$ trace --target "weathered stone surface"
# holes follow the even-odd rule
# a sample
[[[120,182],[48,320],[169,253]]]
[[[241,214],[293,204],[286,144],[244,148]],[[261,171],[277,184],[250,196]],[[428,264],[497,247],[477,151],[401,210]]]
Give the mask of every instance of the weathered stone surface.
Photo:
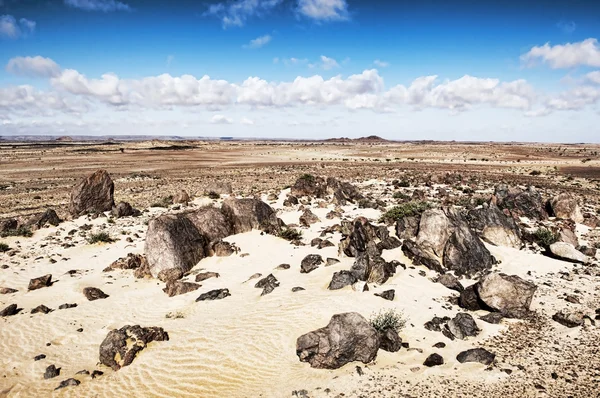
[[[410,259],[411,259],[414,265],[423,265],[431,270],[436,271],[441,273],[445,272],[442,266],[435,256],[426,251],[422,250],[413,242],[409,240],[405,240],[403,244],[402,249],[403,253]]]
[[[552,319],[562,325],[567,327],[572,328],[583,325],[584,321],[584,314],[578,311],[576,312],[568,312],[567,310],[563,310],[556,313],[552,316]]]
[[[215,272],[203,272],[196,275],[195,280],[197,282],[201,282],[210,278],[219,278],[220,276],[220,274]]]
[[[50,379],[59,376],[61,368],[55,368],[57,367],[53,364],[47,367],[44,373],[44,379]]]
[[[344,288],[344,287],[353,285],[357,280],[353,273],[349,271],[343,270],[334,273],[331,281],[328,287],[329,290],[338,290]]]
[[[139,211],[135,210],[128,202],[120,201],[116,206],[112,208],[112,215],[117,218],[127,217],[137,215],[139,215]]]
[[[296,197],[308,196],[311,197],[322,198],[326,196],[327,190],[327,186],[326,182],[323,178],[310,175],[306,174],[298,178],[295,183],[291,188],[290,194]]]
[[[481,238],[497,246],[501,246],[519,248],[523,245],[520,229],[513,218],[506,215],[494,204],[490,204],[480,208],[471,210],[467,215],[467,220],[470,227],[478,233]]]
[[[58,390],[66,387],[77,386],[81,383],[79,380],[72,378],[68,378],[70,379],[63,380],[55,390]]]
[[[470,311],[476,311],[484,308],[485,305],[479,298],[477,291],[478,283],[471,285],[466,288],[461,292],[458,303],[460,307]]]
[[[401,239],[411,239],[416,238],[419,231],[420,215],[416,216],[405,217],[397,221],[395,228],[397,237]]]
[[[504,317],[501,313],[495,312],[491,312],[488,314],[480,317],[479,319],[491,324],[499,324],[504,318]]]
[[[0,294],[10,294],[18,292],[18,290],[16,289],[4,287],[0,287]]]
[[[395,296],[395,290],[393,289],[389,289],[391,290],[387,290],[380,293],[375,293],[374,295],[382,298],[386,300],[393,301],[393,300]]]
[[[421,249],[430,251],[433,254],[440,258],[441,258],[444,252],[444,249],[452,231],[451,226],[451,222],[442,209],[429,209],[422,213],[419,226],[419,231],[416,239],[416,243]]]
[[[10,231],[10,230],[14,230],[18,228],[19,222],[17,219],[13,218],[6,218],[8,219],[4,219],[0,220],[0,233]]]
[[[504,317],[521,318],[528,314],[531,302],[537,286],[515,275],[510,276],[502,273],[490,273],[482,278],[478,283],[477,289],[478,297],[482,301],[490,308],[501,313]]]
[[[568,243],[564,242],[555,242],[549,246],[549,249],[552,254],[560,259],[572,262],[579,263],[585,263],[589,262],[589,258],[579,251],[572,245]]]
[[[182,189],[174,195],[173,196],[173,203],[176,204],[182,204],[187,205],[190,201],[190,197],[188,193],[184,190]]]
[[[120,258],[113,263],[102,271],[107,272],[117,269],[130,270],[135,270],[133,275],[137,278],[143,278],[152,276],[150,272],[148,263],[145,256],[138,254],[128,253],[127,257]]]
[[[114,184],[110,176],[105,170],[99,170],[94,173],[83,180],[72,189],[69,207],[69,211],[73,217],[77,217],[83,214],[90,213],[98,213],[111,210],[114,205],[114,201],[113,197],[114,191]]]
[[[549,203],[553,215],[558,218],[563,219],[569,219],[577,223],[583,223],[584,219],[581,209],[576,198],[575,198],[568,193],[563,192],[556,196],[551,199]]]
[[[317,254],[310,254],[305,257],[301,262],[301,273],[309,273],[318,268],[321,263],[322,265],[323,261],[323,260],[321,256]]]
[[[36,290],[45,287],[51,286],[52,284],[52,275],[48,274],[43,276],[31,279],[29,283],[28,290]]]
[[[464,290],[464,288],[457,278],[451,274],[441,274],[437,279],[437,283],[439,283],[443,285],[449,289],[454,290],[460,293]]]
[[[332,203],[342,206],[348,203],[354,203],[363,198],[363,196],[360,192],[358,188],[350,183],[346,182],[340,181],[333,177],[328,177],[326,182],[327,184],[327,191],[333,195]]]
[[[319,217],[314,214],[311,210],[307,208],[299,218],[299,221],[300,225],[307,227],[320,221]]]
[[[180,269],[183,273],[187,272],[203,258],[205,253],[204,248],[207,240],[202,236],[194,225],[186,216],[182,215],[166,214],[150,220],[146,236],[145,249],[145,253],[152,276],[157,277],[160,272],[164,270],[175,268]]]
[[[31,314],[41,313],[46,314],[50,313],[53,310],[44,305],[40,305],[31,310]]]
[[[428,367],[439,366],[444,364],[444,360],[442,356],[436,353],[432,353],[434,354],[429,355],[424,362],[423,365]]]
[[[340,263],[340,260],[333,258],[328,258],[327,257],[325,266],[331,266]]]
[[[201,301],[212,300],[216,300],[223,299],[227,297],[231,296],[228,289],[216,289],[202,294],[195,300],[196,302]]]
[[[547,219],[547,213],[540,193],[533,186],[529,186],[525,192],[518,188],[509,188],[506,184],[502,184],[496,187],[493,202],[501,209],[509,211],[514,217],[522,216],[531,219],[537,219],[542,220]]]
[[[240,250],[233,244],[225,241],[219,240],[213,244],[211,250],[215,256],[220,257],[226,257],[238,252]]]
[[[157,278],[163,282],[168,283],[176,281],[184,277],[184,273],[181,269],[177,268],[170,268],[172,269],[167,269],[160,271],[157,277]]]
[[[188,293],[199,289],[202,285],[195,283],[191,282],[187,282],[179,280],[169,281],[163,290],[170,298],[174,296]]]
[[[121,328],[110,331],[100,346],[99,351],[99,360],[103,365],[111,367],[115,371],[124,366],[130,365],[135,358],[138,352],[146,348],[149,343],[155,341],[169,341],[168,333],[159,327],[142,327],[138,325],[133,326],[127,325]]]
[[[12,316],[18,313],[19,311],[17,304],[13,304],[9,305],[2,310],[0,312],[0,317],[3,317]]]
[[[88,300],[90,301],[94,301],[100,299],[104,299],[109,297],[109,295],[105,294],[103,291],[98,288],[92,287],[87,287],[83,289],[83,293]]]
[[[31,216],[25,223],[25,226],[29,227],[34,230],[42,228],[47,225],[58,226],[62,221],[58,216],[54,209],[49,209],[42,213]]]
[[[495,358],[495,354],[492,353],[482,348],[473,348],[475,349],[470,349],[462,352],[457,355],[457,359],[460,363],[471,362],[478,362],[487,365],[491,364]]]
[[[480,331],[475,321],[471,315],[466,313],[459,313],[447,323],[447,330],[455,337],[459,339],[466,339],[467,337],[476,336]]]
[[[275,278],[273,274],[269,274],[268,276],[260,280],[255,284],[255,288],[258,288],[263,289],[261,296],[267,295],[267,294],[271,293],[274,289],[280,285],[279,281]]]
[[[223,202],[222,211],[227,218],[232,222],[234,233],[242,233],[251,231],[253,229],[261,230],[271,234],[277,235],[281,230],[282,224],[276,215],[275,211],[267,204],[259,200],[250,198],[240,199],[228,198]]]
[[[232,221],[226,217],[220,209],[210,206],[206,206],[197,210],[183,213],[187,219],[189,219],[199,232],[202,235],[206,238],[208,244],[212,246],[217,242],[235,233],[234,232]]]
[[[402,346],[402,340],[395,329],[391,328],[387,328],[383,331],[379,332],[380,344],[379,348],[389,352],[396,352],[400,350]]]
[[[314,368],[335,369],[354,361],[360,361],[366,364],[373,361],[376,357],[380,342],[379,334],[363,316],[354,312],[334,315],[326,327],[304,334],[297,339],[296,352],[301,362],[307,362]]]

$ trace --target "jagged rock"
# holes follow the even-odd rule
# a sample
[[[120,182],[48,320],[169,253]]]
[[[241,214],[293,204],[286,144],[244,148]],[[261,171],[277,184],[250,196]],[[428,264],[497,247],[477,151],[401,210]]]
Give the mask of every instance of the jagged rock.
[[[504,319],[503,315],[497,312],[491,312],[488,314],[480,317],[479,319],[491,324],[498,324]]]
[[[38,214],[31,217],[25,222],[25,226],[29,227],[33,229],[40,229],[47,225],[58,226],[62,221],[58,216],[54,209],[48,209],[43,213]]]
[[[360,361],[366,364],[373,361],[376,357],[380,342],[379,334],[364,317],[357,313],[352,312],[334,315],[326,327],[304,334],[297,339],[296,352],[301,362],[308,362],[313,368],[336,369],[350,362]]]
[[[576,199],[569,194],[564,192],[552,198],[549,202],[552,214],[556,217],[560,219],[569,219],[577,223],[582,223],[584,220],[580,207]]]
[[[44,305],[40,305],[31,310],[31,314],[41,313],[46,314],[50,313],[53,310]]]
[[[313,240],[312,238],[310,245],[311,243],[311,247],[319,246],[319,245],[322,241],[322,239],[320,238],[314,238]]]
[[[552,317],[552,319],[562,325],[567,327],[572,328],[583,325],[584,321],[584,314],[581,312],[568,312],[565,310],[555,313]]]
[[[578,263],[585,263],[589,262],[589,258],[582,253],[577,250],[574,246],[568,243],[562,242],[555,242],[549,246],[550,252],[555,256],[563,260]]]
[[[477,291],[478,283],[471,285],[466,288],[461,292],[458,303],[460,307],[470,311],[476,311],[485,308],[485,305],[479,298]]]
[[[16,289],[4,287],[0,287],[0,294],[11,294],[17,292],[19,291]]]
[[[225,216],[233,222],[233,231],[237,234],[251,231],[253,229],[258,229],[276,235],[281,231],[282,224],[276,215],[275,211],[267,204],[259,200],[250,198],[240,199],[228,198],[223,202],[222,211]]]
[[[309,174],[305,174],[297,179],[295,183],[291,188],[290,195],[297,197],[307,196],[312,197],[321,198],[325,197],[327,191],[327,187],[326,183],[324,179],[320,177],[315,177]]]
[[[374,295],[382,298],[386,300],[393,301],[393,300],[395,296],[395,291],[394,289],[390,289],[390,290],[383,291],[382,293],[375,293]]]
[[[493,201],[500,209],[509,211],[514,216],[521,216],[533,219],[543,220],[547,219],[547,213],[545,209],[541,195],[533,186],[529,186],[526,191],[516,188],[509,188],[504,183],[496,187]]]
[[[497,246],[501,246],[519,248],[523,245],[520,229],[513,218],[506,215],[494,204],[490,204],[480,208],[471,210],[467,215],[467,219],[469,226],[473,229],[485,240]]]
[[[120,201],[116,206],[112,208],[112,213],[114,217],[119,218],[132,216],[141,214],[140,213],[140,212],[132,207],[128,202]]]
[[[29,283],[28,290],[36,290],[45,287],[51,286],[52,284],[52,275],[48,274],[43,276],[31,279]]]
[[[437,279],[437,283],[439,283],[443,285],[449,289],[454,290],[460,293],[464,290],[464,288],[457,278],[454,276],[450,274],[441,274]]]
[[[305,209],[302,215],[300,216],[299,221],[300,225],[307,227],[308,227],[312,224],[319,222],[321,220],[309,209]]]
[[[380,343],[379,348],[389,352],[396,352],[400,350],[402,346],[402,340],[395,329],[391,328],[387,328],[383,331],[379,332]]]
[[[477,362],[481,363],[485,365],[489,365],[493,362],[495,358],[495,354],[492,353],[482,348],[473,348],[475,349],[470,349],[462,352],[458,354],[456,358],[460,363],[471,362]]]
[[[92,213],[99,213],[112,210],[114,203],[113,195],[114,193],[114,184],[108,173],[104,170],[99,170],[94,173],[83,180],[72,189],[69,207],[69,211],[73,217],[77,217],[83,214]]]
[[[306,290],[302,287],[293,287],[291,290],[292,292],[296,292]]]
[[[128,253],[127,257],[120,258],[112,263],[109,267],[106,268],[102,271],[107,272],[116,269],[131,270],[135,270],[143,268],[148,268],[147,262],[145,256],[138,254]],[[139,278],[144,276],[138,276],[136,272],[135,276]]]
[[[174,296],[188,293],[199,289],[202,285],[195,283],[177,280],[167,282],[165,288],[162,290],[170,297]]]
[[[61,305],[57,308],[60,310],[74,308],[78,306],[76,303],[66,303]]]
[[[17,304],[13,304],[9,305],[2,310],[0,312],[0,317],[3,317],[12,316],[18,313],[19,311]]]
[[[318,245],[318,249],[322,249],[327,247],[331,247],[335,246],[332,242],[326,239],[324,240],[322,240]]]
[[[7,218],[9,219],[4,219],[0,220],[0,233],[5,232],[12,230],[14,230],[18,228],[19,221],[17,219],[11,218]]]
[[[58,390],[67,387],[74,386],[78,386],[81,382],[78,380],[73,378],[69,378],[61,382],[57,388],[54,390]]]
[[[167,269],[160,271],[157,277],[157,278],[163,282],[168,283],[176,281],[184,277],[184,273],[181,269],[175,268],[170,268],[172,269]]]
[[[404,217],[397,221],[395,228],[397,237],[401,239],[411,239],[416,238],[419,231],[419,226],[421,218],[419,214],[418,216],[414,216]]]
[[[444,253],[444,249],[452,231],[451,226],[451,222],[442,209],[430,209],[423,212],[420,219],[419,231],[416,238],[416,244],[423,250],[427,250],[438,257],[441,258]]]
[[[323,263],[323,260],[321,256],[316,254],[310,254],[305,257],[301,262],[301,273],[309,273],[314,270],[318,268],[319,265]]]
[[[490,273],[482,278],[478,283],[477,290],[478,298],[490,308],[501,313],[503,316],[513,318],[521,318],[528,314],[531,302],[537,286],[515,275],[510,276],[502,273]]]
[[[289,195],[288,193],[288,195],[284,201],[283,204],[283,206],[287,207],[291,207],[299,204],[298,198],[292,195]]]
[[[38,361],[46,358],[46,355],[45,354],[42,354],[38,355],[34,357],[34,361]]]
[[[220,274],[215,272],[203,272],[196,275],[195,280],[197,282],[201,282],[210,278],[219,278],[220,276]]]
[[[466,313],[458,313],[454,318],[449,321],[446,326],[448,331],[455,337],[459,339],[466,339],[466,337],[475,336],[479,333],[480,330],[471,315]]]
[[[282,264],[278,265],[275,269],[278,270],[287,270],[291,268],[292,267],[288,264]]]
[[[443,327],[450,319],[449,317],[445,317],[441,318],[436,316],[431,321],[427,321],[424,325],[424,329],[436,332],[441,332]]]
[[[347,286],[351,286],[358,281],[352,272],[344,270],[333,273],[331,282],[328,287],[329,290],[336,290],[341,289]]]
[[[255,284],[255,288],[259,288],[263,289],[261,296],[271,293],[274,289],[280,285],[279,281],[272,275],[274,274],[269,274],[268,276],[260,280]]]
[[[173,203],[176,204],[182,204],[187,205],[190,201],[190,197],[188,193],[184,190],[183,189],[176,193],[173,197]]]
[[[197,210],[183,213],[187,219],[189,219],[199,232],[202,235],[207,239],[207,245],[205,251],[210,247],[212,248],[217,242],[235,233],[234,232],[232,221],[228,219],[220,209],[210,206],[206,206]]]
[[[335,264],[340,263],[340,260],[333,258],[328,258],[327,257],[325,266],[330,266]]]
[[[196,302],[201,301],[210,300],[214,300],[223,299],[227,297],[231,296],[228,289],[217,289],[201,294],[196,300]]]
[[[57,367],[53,364],[47,367],[44,374],[44,379],[48,379],[56,377],[60,375],[60,372],[61,368],[55,368]]]
[[[414,265],[425,265],[428,269],[442,273],[444,273],[442,266],[438,260],[431,254],[425,251],[420,249],[415,243],[409,240],[405,240],[402,247],[402,250],[406,257],[412,260]]]
[[[83,289],[83,293],[88,300],[90,301],[94,301],[100,299],[104,299],[110,297],[101,290],[97,288],[93,287],[87,287]]]
[[[186,273],[201,260],[205,254],[204,248],[206,244],[206,238],[200,234],[198,230],[190,220],[185,215],[166,214],[150,220],[146,236],[145,249],[145,253],[152,276],[157,277],[160,272],[164,270],[176,268]]]
[[[443,357],[436,353],[432,353],[434,354],[429,355],[424,362],[423,365],[428,367],[439,366],[444,364],[444,361]]]
[[[104,365],[110,367],[115,371],[124,366],[130,365],[135,358],[138,352],[146,348],[149,343],[155,341],[169,341],[169,334],[159,327],[142,327],[138,325],[133,326],[127,325],[121,328],[110,331],[100,346],[99,351],[99,361]]]
[[[330,176],[327,180],[327,189],[333,196],[333,203],[341,206],[345,205],[349,202],[354,203],[364,198],[357,187],[347,182],[342,182]]]

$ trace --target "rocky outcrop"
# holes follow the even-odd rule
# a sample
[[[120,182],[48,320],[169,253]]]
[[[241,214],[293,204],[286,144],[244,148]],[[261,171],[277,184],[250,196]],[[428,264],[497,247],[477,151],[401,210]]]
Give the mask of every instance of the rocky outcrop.
[[[508,275],[501,273],[490,273],[482,278],[478,283],[476,289],[479,299],[485,303],[490,308],[501,313],[504,317],[517,318],[525,317],[529,312],[532,299],[537,287],[536,285],[521,278],[515,275]]]
[[[496,204],[500,209],[505,210],[515,217],[525,217],[536,220],[543,220],[547,219],[547,215],[541,194],[531,185],[524,191],[518,188],[510,188],[504,184],[496,186],[492,202]]]
[[[74,218],[84,214],[91,213],[98,213],[107,211],[111,211],[114,205],[114,184],[108,173],[104,170],[99,170],[94,173],[83,180],[72,189],[69,207],[69,211]]]
[[[404,217],[397,221],[395,227],[396,234],[398,238],[403,239],[411,239],[416,238],[419,231],[420,219],[420,215],[415,216],[410,216]]]
[[[567,193],[564,192],[552,198],[549,202],[550,207],[552,215],[560,219],[569,219],[577,223],[583,223],[584,219],[581,209],[576,198]]]
[[[103,365],[111,367],[115,371],[132,363],[138,352],[146,348],[149,343],[155,341],[169,341],[168,333],[159,327],[142,327],[138,325],[133,326],[127,325],[124,327],[110,331],[100,346],[99,351],[99,360]]]
[[[550,253],[554,256],[560,259],[576,263],[585,263],[589,262],[589,258],[585,255],[579,251],[572,245],[568,243],[564,242],[555,242],[549,246]]]
[[[231,222],[233,226],[233,231],[237,234],[251,231],[253,229],[261,230],[270,234],[276,235],[280,232],[283,223],[278,219],[274,210],[267,204],[259,200],[250,198],[241,199],[229,198],[224,201],[222,207],[222,212]]]
[[[175,268],[180,269],[183,273],[187,272],[194,266],[204,257],[205,253],[206,238],[202,236],[192,222],[184,215],[166,214],[150,220],[146,236],[145,249],[145,254],[152,276],[157,277],[160,272],[164,270]]]
[[[309,362],[312,368],[336,369],[350,362],[360,361],[366,364],[373,361],[376,357],[380,342],[379,334],[364,317],[357,313],[352,312],[334,315],[326,327],[310,332],[299,337],[296,344],[296,352],[301,362]]]
[[[220,209],[210,206],[206,206],[194,211],[183,213],[187,219],[189,219],[196,228],[207,240],[207,245],[214,243],[227,237],[235,233],[234,231],[232,223],[223,213]]]
[[[330,176],[327,180],[327,188],[328,192],[332,194],[333,198],[332,203],[341,206],[345,205],[349,203],[355,203],[360,200],[364,198],[357,187],[347,182],[343,182],[336,179]]]
[[[295,183],[291,188],[290,194],[294,196],[299,197],[307,196],[309,197],[322,198],[326,196],[327,190],[327,186],[326,182],[323,178],[305,174],[297,179]]]
[[[429,355],[424,362],[423,365],[428,367],[439,366],[444,364],[444,360],[442,356],[436,353],[432,353],[434,354]]]
[[[466,217],[469,225],[481,238],[490,243],[497,246],[501,246],[517,248],[521,248],[523,244],[520,230],[514,219],[505,215],[495,204],[491,204],[469,211]]]

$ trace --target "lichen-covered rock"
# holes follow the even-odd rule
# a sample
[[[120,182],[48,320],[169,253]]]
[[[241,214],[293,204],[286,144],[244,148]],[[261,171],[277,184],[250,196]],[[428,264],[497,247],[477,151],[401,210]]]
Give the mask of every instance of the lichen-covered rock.
[[[83,180],[72,189],[69,207],[69,211],[73,217],[77,217],[83,214],[92,213],[98,213],[112,210],[114,203],[114,184],[108,172],[104,170],[98,170]]]
[[[577,223],[583,223],[584,219],[581,209],[576,198],[575,198],[568,193],[563,192],[556,196],[551,199],[549,203],[553,215],[558,218],[563,219],[569,219]]]
[[[491,273],[481,278],[477,285],[477,294],[480,300],[482,301],[490,308],[501,313],[504,317],[521,318],[525,316],[529,313],[532,299],[537,287],[536,285],[523,279],[516,275],[508,275],[501,273]]]
[[[33,229],[40,229],[47,225],[58,226],[62,221],[58,216],[54,209],[47,209],[45,212],[31,216],[25,223],[25,226],[29,227]]]
[[[220,209],[210,206],[206,206],[197,210],[183,213],[187,219],[189,219],[196,228],[207,240],[207,244],[212,245],[221,240],[235,233],[234,232],[232,221],[227,218]]]
[[[254,229],[262,230],[270,234],[276,235],[281,231],[282,223],[277,217],[275,211],[267,204],[259,200],[251,198],[238,199],[232,198],[228,198],[223,202],[222,211],[227,218],[232,222],[234,234],[248,232]]]
[[[523,245],[520,229],[513,218],[508,216],[503,212],[494,204],[490,204],[470,211],[467,215],[467,219],[469,226],[477,232],[481,238],[497,246],[501,246],[519,248]]]
[[[159,327],[142,327],[138,325],[133,326],[127,325],[121,328],[110,331],[100,346],[99,351],[99,360],[102,364],[110,367],[115,371],[132,363],[138,352],[146,348],[149,343],[155,341],[169,341],[168,333]]]

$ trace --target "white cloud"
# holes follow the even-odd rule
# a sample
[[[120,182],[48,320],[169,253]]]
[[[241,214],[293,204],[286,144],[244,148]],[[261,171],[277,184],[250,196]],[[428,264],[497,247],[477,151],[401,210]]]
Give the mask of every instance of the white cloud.
[[[51,59],[38,56],[33,57],[17,57],[10,59],[6,67],[6,71],[13,74],[34,77],[55,77],[61,74],[61,69],[59,65]]]
[[[70,112],[77,113],[82,112],[88,109],[86,104],[76,98],[66,98],[58,93],[54,92],[42,92],[29,85],[11,86],[10,87],[0,88],[0,113],[9,112],[17,114],[22,114],[26,116],[37,115],[51,115],[57,112]]]
[[[321,59],[323,69],[328,70],[339,67],[339,65],[335,59],[327,57],[328,56],[321,55],[320,59]]]
[[[585,82],[593,84],[597,84],[600,85],[600,71],[594,71],[586,74],[584,78]]]
[[[373,62],[377,67],[385,68],[389,66],[390,64],[388,62],[382,61],[378,59]]]
[[[272,37],[271,36],[267,34],[256,38],[250,41],[249,44],[243,46],[244,48],[255,49],[260,48],[264,46],[269,43],[272,39]]]
[[[280,4],[284,0],[236,0],[232,1],[216,3],[209,6],[207,10],[203,15],[206,16],[213,16],[221,19],[223,28],[226,28],[234,26],[240,27],[244,26],[247,20],[252,17],[264,15]]]
[[[26,37],[31,34],[35,31],[36,22],[29,20],[25,18],[21,18],[18,23],[14,16],[10,15],[0,15],[0,38],[15,39],[22,37]]]
[[[68,6],[75,8],[81,9],[87,11],[99,11],[103,12],[124,11],[131,11],[131,7],[129,5],[119,1],[113,0],[64,0],[64,3]]]
[[[255,124],[254,121],[245,117],[241,119],[240,123],[243,125],[245,125],[250,126]]]
[[[298,12],[306,17],[319,21],[347,20],[349,18],[347,0],[298,0]]]
[[[232,119],[220,114],[216,114],[218,115],[214,115],[211,119],[211,123],[216,124],[232,124],[233,122],[233,120]]]
[[[521,60],[528,66],[533,66],[539,61],[549,64],[552,69],[570,68],[582,65],[585,66],[600,67],[600,47],[596,38],[590,38],[581,42],[569,43],[562,45],[556,45],[552,46],[548,43],[542,46],[534,47],[528,52],[521,56]]]

